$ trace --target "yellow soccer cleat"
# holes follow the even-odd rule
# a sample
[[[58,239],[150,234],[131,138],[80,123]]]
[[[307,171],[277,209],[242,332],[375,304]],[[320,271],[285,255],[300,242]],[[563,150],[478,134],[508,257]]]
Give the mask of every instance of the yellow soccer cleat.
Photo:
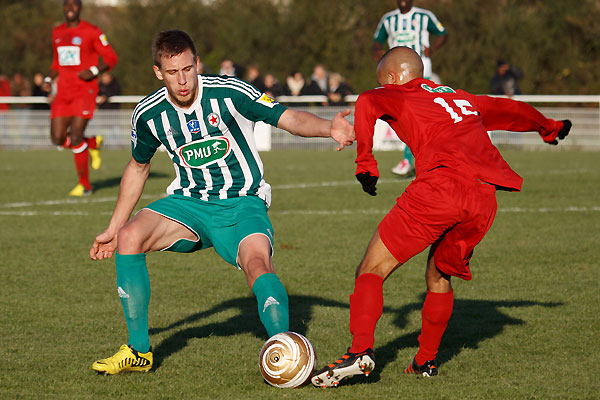
[[[86,190],[84,186],[82,184],[78,184],[69,192],[69,196],[79,197],[91,195],[92,194],[92,190]]]
[[[152,368],[153,360],[153,355],[151,349],[146,353],[141,353],[133,349],[133,347],[126,345],[122,345],[119,350],[114,356],[96,361],[93,363],[92,367],[98,374],[111,375],[117,374],[123,372],[133,371],[146,372]]]
[[[102,159],[100,153],[100,149],[102,145],[103,141],[103,137],[97,134],[96,139],[96,148],[94,149],[89,149],[89,153],[91,162],[91,166],[93,170],[97,170],[101,167],[102,161]]]

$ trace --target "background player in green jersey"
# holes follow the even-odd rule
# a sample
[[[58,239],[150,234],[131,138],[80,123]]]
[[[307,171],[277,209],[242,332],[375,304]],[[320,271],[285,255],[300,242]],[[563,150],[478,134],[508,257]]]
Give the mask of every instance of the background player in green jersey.
[[[381,18],[374,35],[373,50],[373,55],[378,63],[384,52],[386,41],[390,49],[395,47],[402,46],[408,47],[414,50],[421,56],[424,66],[424,78],[431,79],[433,74],[432,70],[431,55],[447,41],[448,35],[444,27],[431,11],[413,6],[413,0],[397,0],[398,8],[387,13]],[[405,145],[404,154],[404,159],[392,169],[393,173],[403,176],[414,176],[414,158],[409,148]],[[430,34],[433,34],[433,40],[430,39]]]
[[[267,213],[270,197],[270,186],[264,181],[262,166],[253,137],[253,121],[263,121],[302,137],[331,137],[339,144],[338,151],[354,141],[353,126],[344,119],[351,111],[339,112],[333,120],[326,120],[309,113],[288,109],[236,77],[198,75],[199,61],[192,39],[184,32],[173,30],[158,33],[153,44],[154,72],[164,86],[138,103],[132,117],[132,157],[124,170],[117,202],[108,228],[96,237],[89,255],[94,260],[109,258],[116,252],[117,287],[129,331],[129,341],[114,356],[94,362],[92,368],[100,373],[114,374],[126,371],[147,371],[152,368],[153,357],[148,335],[149,278],[145,259],[146,253],[164,250],[188,253],[212,246],[225,260],[243,270],[248,284],[257,298],[259,316],[269,336],[289,330],[288,298],[285,289],[275,274],[272,259],[272,228]],[[165,146],[176,168],[177,176],[167,190],[168,196],[149,205],[130,219],[131,214],[141,195],[150,170],[150,160],[161,143]]]

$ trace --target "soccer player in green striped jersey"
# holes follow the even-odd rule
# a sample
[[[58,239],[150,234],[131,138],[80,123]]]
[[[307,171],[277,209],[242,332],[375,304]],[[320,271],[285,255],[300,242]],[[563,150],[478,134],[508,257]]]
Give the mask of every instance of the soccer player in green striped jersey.
[[[345,119],[349,110],[337,114],[333,120],[322,119],[310,113],[288,109],[236,77],[198,75],[199,61],[192,39],[184,31],[172,30],[158,33],[153,43],[154,73],[165,85],[139,102],[132,115],[132,156],[123,173],[118,199],[108,228],[96,237],[89,254],[93,260],[109,258],[116,252],[117,291],[121,299],[130,339],[114,356],[94,362],[92,368],[99,373],[114,374],[126,371],[148,371],[152,366],[152,354],[148,334],[148,309],[150,289],[145,253],[160,251],[192,252],[211,247],[226,261],[242,270],[249,286],[257,299],[259,317],[269,336],[289,330],[288,298],[285,289],[275,274],[272,259],[273,228],[267,214],[270,201],[270,186],[263,180],[263,166],[253,138],[254,122],[263,121],[302,137],[331,137],[339,144],[338,151],[354,141],[353,127]],[[141,195],[150,170],[150,160],[161,145],[165,147],[174,165],[176,176],[167,189],[167,197],[153,202],[130,219],[131,214]]]
[[[424,78],[431,79],[433,74],[432,69],[431,54],[447,42],[448,35],[444,27],[431,11],[413,6],[413,0],[397,0],[398,8],[387,13],[381,18],[374,35],[373,50],[373,55],[377,62],[384,53],[384,46],[387,42],[390,49],[395,47],[402,46],[408,47],[414,50],[420,55],[424,65]],[[392,169],[393,173],[403,176],[414,176],[414,158],[409,148],[405,145],[404,152],[404,159]],[[430,34],[433,34],[433,41],[430,40]]]

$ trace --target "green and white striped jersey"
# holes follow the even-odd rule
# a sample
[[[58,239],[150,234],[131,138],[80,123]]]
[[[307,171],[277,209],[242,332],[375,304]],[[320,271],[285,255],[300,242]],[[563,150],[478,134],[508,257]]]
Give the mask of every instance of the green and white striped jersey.
[[[180,108],[169,99],[166,87],[161,88],[140,101],[134,110],[132,118],[132,156],[138,163],[149,163],[159,146],[164,145],[174,165],[176,177],[167,188],[167,194],[176,194],[193,197],[207,201],[254,195],[260,197],[269,207],[271,198],[270,187],[263,179],[264,169],[254,141],[254,123],[260,121],[276,126],[281,115],[287,109],[243,80],[234,77],[210,75],[198,75],[199,85],[198,97],[188,109]]]
[[[446,30],[436,17],[431,11],[416,7],[412,7],[410,11],[405,14],[401,14],[400,9],[396,9],[387,13],[381,18],[374,35],[374,40],[382,44],[388,43],[390,49],[395,47],[402,46],[410,47],[423,57],[423,52],[425,47],[430,47],[429,34],[431,33],[437,36],[446,34]]]

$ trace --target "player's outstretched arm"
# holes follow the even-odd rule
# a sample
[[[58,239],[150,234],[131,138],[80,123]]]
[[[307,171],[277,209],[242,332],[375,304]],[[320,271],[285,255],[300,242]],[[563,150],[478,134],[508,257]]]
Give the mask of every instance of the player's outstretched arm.
[[[496,98],[488,96],[473,96],[480,110],[484,125],[488,131],[495,130],[503,130],[519,132],[536,131],[547,144],[556,145],[568,135],[571,128],[571,122],[567,120],[558,121],[547,118],[532,106],[526,103],[506,98]]]
[[[321,118],[311,113],[287,109],[280,117],[277,127],[285,130],[297,136],[306,137],[330,137],[339,144],[338,151],[342,150],[346,146],[351,145],[355,139],[353,126],[344,118],[350,114],[350,109],[337,113],[333,120],[329,120]]]
[[[143,191],[144,185],[150,170],[150,164],[141,164],[137,162],[132,158],[125,168],[121,181],[118,199],[109,224],[106,230],[98,235],[95,239],[90,251],[90,257],[95,260],[110,258],[116,250],[117,244],[117,237],[118,231],[128,220]]]

